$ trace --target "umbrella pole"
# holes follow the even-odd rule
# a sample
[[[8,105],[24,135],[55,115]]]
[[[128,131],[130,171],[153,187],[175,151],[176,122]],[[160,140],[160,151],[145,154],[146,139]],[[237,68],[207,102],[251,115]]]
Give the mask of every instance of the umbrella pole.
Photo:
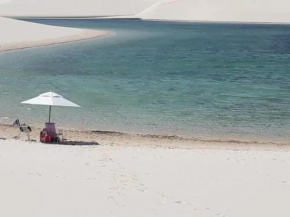
[[[51,106],[49,106],[49,122],[50,124],[51,116]]]

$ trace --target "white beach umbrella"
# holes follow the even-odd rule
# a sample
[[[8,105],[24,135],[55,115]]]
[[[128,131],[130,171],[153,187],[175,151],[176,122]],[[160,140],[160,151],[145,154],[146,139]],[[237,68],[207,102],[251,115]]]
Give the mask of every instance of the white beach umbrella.
[[[51,112],[51,106],[55,106],[70,107],[80,107],[80,106],[74,103],[73,103],[66,99],[62,96],[56,93],[52,92],[48,92],[40,95],[39,96],[26,101],[20,102],[25,104],[42,105],[48,105],[49,107],[49,122],[50,124]]]

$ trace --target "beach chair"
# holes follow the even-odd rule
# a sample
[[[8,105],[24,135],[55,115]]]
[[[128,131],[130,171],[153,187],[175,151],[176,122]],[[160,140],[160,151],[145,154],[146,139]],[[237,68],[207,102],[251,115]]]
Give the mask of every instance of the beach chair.
[[[60,138],[61,135],[62,137],[62,134],[56,132],[56,130],[55,123],[46,123],[45,126],[45,128],[41,131],[40,136],[40,141],[43,143],[58,143],[62,141]]]
[[[15,126],[19,127],[20,132],[19,133],[15,138],[18,139],[20,138],[21,133],[25,133],[27,136],[29,142],[30,140],[30,134],[32,131],[31,127],[27,125],[24,123],[25,124],[20,124],[20,123],[19,119],[16,119],[13,124],[13,126]]]

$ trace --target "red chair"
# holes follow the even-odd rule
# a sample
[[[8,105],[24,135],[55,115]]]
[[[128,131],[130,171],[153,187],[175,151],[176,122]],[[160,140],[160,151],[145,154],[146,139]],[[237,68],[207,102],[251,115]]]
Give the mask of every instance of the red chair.
[[[43,129],[40,134],[40,141],[43,143],[59,143],[61,141],[59,136],[60,135],[56,133],[56,131],[55,124],[53,123],[46,123],[46,128]]]

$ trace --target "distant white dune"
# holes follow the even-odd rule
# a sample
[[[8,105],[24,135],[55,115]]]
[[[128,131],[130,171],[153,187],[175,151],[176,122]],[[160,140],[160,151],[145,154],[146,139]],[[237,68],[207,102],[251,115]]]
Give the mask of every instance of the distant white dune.
[[[154,20],[169,20],[192,21],[210,21],[233,22],[273,22],[290,23],[290,0],[214,0],[162,0],[137,15],[138,18]]]
[[[210,21],[233,22],[261,22],[290,23],[290,0],[201,0],[113,0],[26,0],[0,0],[0,16],[17,17],[108,17],[130,18],[132,17],[150,20],[169,20],[192,21]]]
[[[73,17],[106,16],[133,15],[140,12],[149,7],[153,4],[159,0],[36,0],[13,0],[11,3],[0,6],[0,16],[25,17]],[[9,1],[7,0],[0,0],[1,1]]]
[[[108,32],[102,31],[89,30],[69,28],[52,26],[45,25],[27,22],[5,18],[0,18],[0,26],[1,30],[0,39],[0,52],[3,51],[19,49],[48,45],[63,43],[72,41],[76,41],[86,39],[99,37],[104,36],[109,34]]]

